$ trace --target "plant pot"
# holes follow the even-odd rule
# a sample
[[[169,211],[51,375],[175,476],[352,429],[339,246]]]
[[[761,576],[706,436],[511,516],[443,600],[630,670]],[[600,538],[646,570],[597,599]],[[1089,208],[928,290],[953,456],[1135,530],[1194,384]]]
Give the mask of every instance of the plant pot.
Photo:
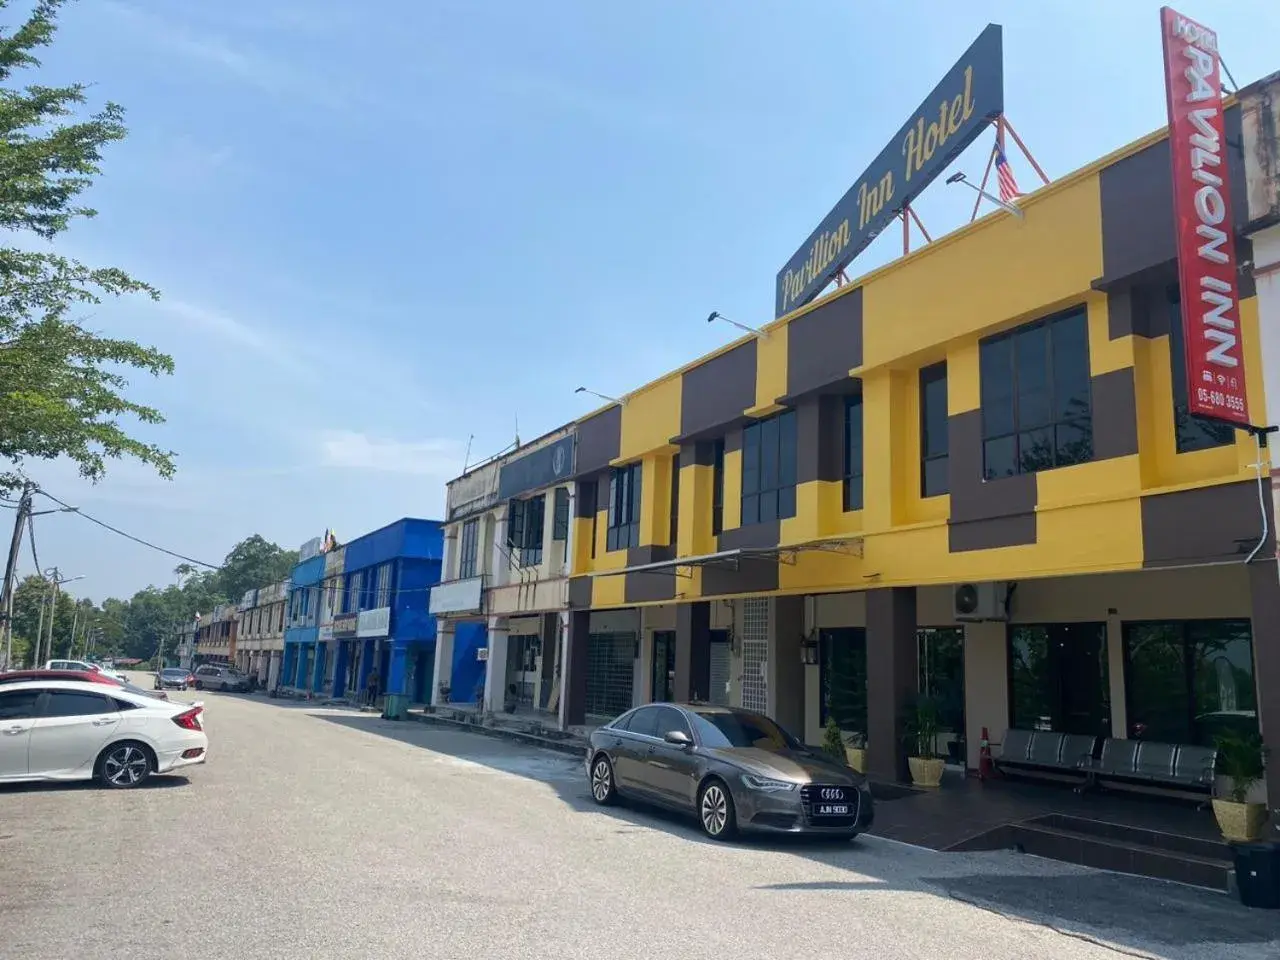
[[[931,788],[936,788],[940,786],[944,770],[944,763],[943,759],[918,757],[908,757],[909,767],[913,783],[917,786]]]
[[[1212,802],[1215,817],[1223,837],[1229,842],[1253,842],[1263,837],[1266,815],[1266,805],[1261,803],[1238,803],[1230,800],[1214,798]]]
[[[866,749],[859,747],[850,747],[846,746],[845,751],[846,761],[851,768],[860,773],[866,773]]]

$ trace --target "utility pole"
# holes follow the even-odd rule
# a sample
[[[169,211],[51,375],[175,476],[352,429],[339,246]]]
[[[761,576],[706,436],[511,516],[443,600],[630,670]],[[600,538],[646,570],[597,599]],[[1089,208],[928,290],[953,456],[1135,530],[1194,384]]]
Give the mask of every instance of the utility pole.
[[[22,492],[16,512],[15,522],[5,569],[3,584],[0,588],[0,630],[4,643],[4,669],[10,669],[12,658],[12,622],[14,598],[16,591],[15,575],[22,534],[28,521],[32,504],[33,485],[29,482],[23,484]]]
[[[75,637],[78,625],[80,609],[78,603],[74,610],[72,627],[68,641],[66,659],[71,660],[73,656],[73,652]]]
[[[57,604],[60,592],[61,581],[59,569],[55,566],[52,570],[52,589],[47,638],[45,644],[46,655],[44,661],[51,660],[53,651],[53,635],[56,618]]]

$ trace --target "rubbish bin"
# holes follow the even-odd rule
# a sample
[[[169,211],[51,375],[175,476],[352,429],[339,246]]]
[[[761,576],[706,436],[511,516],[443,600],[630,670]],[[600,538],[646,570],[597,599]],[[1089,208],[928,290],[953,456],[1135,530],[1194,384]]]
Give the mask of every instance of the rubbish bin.
[[[1267,843],[1236,844],[1234,851],[1237,887],[1240,901],[1244,906],[1267,909],[1280,909],[1280,844]]]
[[[387,694],[384,702],[383,719],[402,720],[406,718],[409,704],[409,698],[403,695]]]

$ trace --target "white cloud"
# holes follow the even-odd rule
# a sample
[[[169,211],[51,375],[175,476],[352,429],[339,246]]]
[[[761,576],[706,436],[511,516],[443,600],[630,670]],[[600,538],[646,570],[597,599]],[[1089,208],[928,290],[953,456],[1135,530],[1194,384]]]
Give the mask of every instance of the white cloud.
[[[377,438],[355,431],[328,431],[319,438],[323,465],[332,468],[358,469],[378,472],[420,475],[448,479],[461,473],[464,452],[460,443],[446,439],[431,439],[419,441],[405,441]]]

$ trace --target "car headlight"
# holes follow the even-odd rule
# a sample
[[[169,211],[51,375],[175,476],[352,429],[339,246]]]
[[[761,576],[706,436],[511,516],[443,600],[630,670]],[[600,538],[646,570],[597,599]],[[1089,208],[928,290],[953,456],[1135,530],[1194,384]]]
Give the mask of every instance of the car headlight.
[[[795,790],[796,783],[762,777],[752,774],[742,774],[742,781],[749,789],[765,792],[785,792]]]

